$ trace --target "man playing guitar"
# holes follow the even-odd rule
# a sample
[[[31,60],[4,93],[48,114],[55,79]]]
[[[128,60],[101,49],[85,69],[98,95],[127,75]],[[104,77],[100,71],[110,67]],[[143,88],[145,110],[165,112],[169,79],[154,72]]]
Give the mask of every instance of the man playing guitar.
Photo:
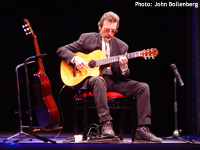
[[[135,96],[137,100],[137,128],[135,137],[135,141],[157,142],[158,143],[162,142],[161,138],[157,137],[152,133],[150,132],[149,127],[151,124],[151,112],[150,97],[149,88],[148,84],[128,79],[130,72],[128,65],[128,60],[125,56],[128,51],[128,45],[124,42],[114,36],[117,32],[119,25],[119,19],[118,15],[112,12],[106,12],[100,19],[98,23],[99,33],[86,33],[82,34],[78,40],[70,44],[60,47],[57,51],[58,56],[62,58],[63,61],[69,65],[75,65],[76,69],[80,71],[85,68],[88,67],[88,63],[82,58],[75,53],[80,52],[87,54],[99,49],[103,51],[108,58],[114,56],[121,55],[118,62],[113,63],[104,67],[101,72],[102,76],[92,76],[85,79],[82,85],[81,89],[90,89],[93,93],[99,119],[102,126],[102,136],[107,137],[114,137],[115,133],[113,130],[112,119],[107,102],[106,91],[113,91],[121,93],[126,96]]]

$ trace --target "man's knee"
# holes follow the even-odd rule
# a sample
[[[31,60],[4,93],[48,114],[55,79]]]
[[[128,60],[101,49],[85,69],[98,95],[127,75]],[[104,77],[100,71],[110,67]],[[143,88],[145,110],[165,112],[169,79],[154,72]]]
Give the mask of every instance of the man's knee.
[[[93,78],[90,80],[94,80],[95,83],[106,83],[103,77],[99,76],[95,76],[97,77],[91,77]]]
[[[97,79],[95,80],[102,82],[100,81],[105,81],[103,77],[99,76],[94,77]]]
[[[146,83],[140,82],[138,85],[138,94],[144,92],[144,91],[149,92],[149,85]]]
[[[145,88],[149,89],[149,85],[146,83],[140,83],[140,87],[142,87],[143,89],[147,89]]]
[[[92,84],[94,86],[107,87],[106,81],[105,81],[103,77],[99,76],[94,76],[96,77],[92,77],[91,76],[90,81]]]

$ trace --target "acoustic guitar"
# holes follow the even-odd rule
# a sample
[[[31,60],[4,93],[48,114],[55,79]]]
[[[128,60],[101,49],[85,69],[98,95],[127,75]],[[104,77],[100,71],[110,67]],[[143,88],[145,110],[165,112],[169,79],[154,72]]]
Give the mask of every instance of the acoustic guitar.
[[[40,127],[48,129],[52,129],[58,127],[60,123],[60,117],[58,109],[56,104],[52,95],[51,85],[49,79],[45,73],[45,72],[42,60],[41,58],[38,58],[37,63],[38,61],[38,71],[35,75],[34,73],[35,83],[35,95],[36,99],[35,103],[36,107],[36,117]],[[23,27],[25,32],[27,36],[30,35],[33,39],[35,50],[36,55],[40,55],[40,51],[36,35],[35,35],[31,26],[28,20],[26,19],[24,19],[24,23]]]
[[[106,56],[102,50],[96,50],[88,54],[85,54],[80,52],[74,53],[78,56],[82,58],[88,63],[87,67],[84,68],[79,70],[72,66],[67,64],[64,60],[61,63],[60,72],[62,81],[68,86],[75,87],[79,84],[85,79],[90,76],[99,76],[101,73],[101,66],[107,65],[119,61],[120,56],[124,56],[128,59],[130,59],[138,57],[142,57],[146,59],[148,59],[156,57],[158,54],[158,50],[155,48],[151,48],[153,49],[148,49],[140,51],[134,52],[116,56],[111,56],[113,57],[106,58]]]

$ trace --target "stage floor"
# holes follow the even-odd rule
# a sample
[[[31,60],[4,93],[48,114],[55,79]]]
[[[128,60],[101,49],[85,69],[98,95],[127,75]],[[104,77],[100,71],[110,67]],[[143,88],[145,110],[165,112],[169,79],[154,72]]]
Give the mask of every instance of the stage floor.
[[[160,149],[164,150],[167,149],[174,150],[187,149],[191,150],[196,149],[200,150],[200,138],[189,137],[190,140],[194,140],[195,143],[190,144],[178,139],[166,139],[161,143],[133,143],[129,135],[125,136],[123,141],[112,140],[96,141],[86,141],[74,142],[74,138],[73,134],[65,133],[60,134],[55,140],[56,133],[39,133],[35,134],[39,136],[49,140],[49,142],[42,142],[44,141],[38,139],[33,136],[30,137],[30,139],[26,138],[18,143],[14,143],[14,141],[18,140],[21,138],[25,137],[25,134],[21,134],[5,141],[4,140],[16,134],[17,133],[0,133],[0,150],[7,149],[20,149],[18,150],[27,149],[32,149],[36,150],[45,149],[60,149],[58,150],[71,149],[75,150],[78,149],[86,149],[88,150],[93,149],[97,150],[102,149],[102,150],[111,149],[142,149],[140,150],[147,149],[153,149],[151,150]],[[52,141],[54,142],[56,143],[52,144]]]

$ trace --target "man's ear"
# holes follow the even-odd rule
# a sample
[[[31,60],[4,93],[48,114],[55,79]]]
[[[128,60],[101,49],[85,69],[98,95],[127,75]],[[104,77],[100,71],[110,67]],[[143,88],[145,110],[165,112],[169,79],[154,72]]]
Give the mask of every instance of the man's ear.
[[[102,28],[99,23],[98,26],[99,31],[101,31]]]

